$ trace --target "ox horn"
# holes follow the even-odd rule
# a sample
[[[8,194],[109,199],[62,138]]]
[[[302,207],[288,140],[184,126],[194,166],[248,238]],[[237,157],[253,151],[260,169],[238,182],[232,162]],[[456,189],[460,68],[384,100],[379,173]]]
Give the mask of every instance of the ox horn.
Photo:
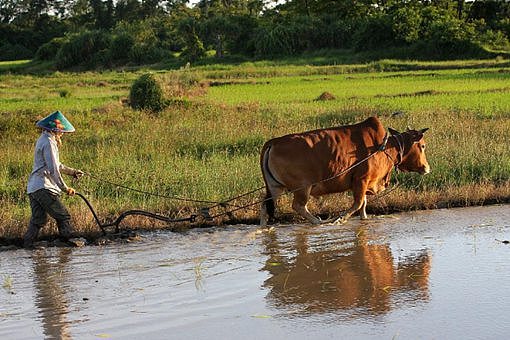
[[[430,129],[428,128],[423,128],[425,129],[421,129],[420,131],[422,134],[426,132],[426,131]]]

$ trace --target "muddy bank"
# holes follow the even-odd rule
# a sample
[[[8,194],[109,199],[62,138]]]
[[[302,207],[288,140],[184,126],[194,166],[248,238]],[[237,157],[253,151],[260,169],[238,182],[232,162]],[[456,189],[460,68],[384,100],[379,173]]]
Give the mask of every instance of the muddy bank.
[[[223,218],[211,220],[199,218],[193,223],[180,223],[164,224],[149,218],[130,220],[123,222],[119,233],[114,233],[111,228],[106,236],[102,234],[98,225],[94,223],[86,225],[88,232],[80,232],[79,224],[74,237],[83,239],[86,245],[101,245],[118,242],[129,242],[136,241],[141,232],[148,231],[155,231],[185,232],[191,229],[201,229],[215,227],[226,227],[240,224],[259,225],[259,217],[255,214],[247,215],[237,214],[235,215],[227,215]],[[367,211],[371,219],[381,215],[409,212],[413,211],[468,207],[478,207],[510,203],[510,196],[505,196],[505,193],[488,198],[477,197],[475,193],[476,188],[473,188],[473,193],[469,192],[463,197],[454,198],[450,197],[442,197],[432,192],[432,196],[413,203],[414,196],[420,195],[424,196],[428,193],[415,193],[409,198],[406,206],[384,202],[379,202],[377,198],[369,198],[369,203]],[[338,206],[348,206],[351,199],[345,197],[333,200],[328,200],[318,203],[311,201],[312,210],[320,211],[318,215],[323,221],[339,215]],[[302,218],[283,204],[281,204],[280,210],[272,224],[295,224],[304,223]],[[23,243],[22,237],[0,237],[0,251],[10,250],[21,248]],[[45,233],[39,240],[39,246],[45,247],[52,246],[61,247],[74,245],[67,245],[59,240],[57,234]],[[114,220],[111,215],[100,220]],[[171,215],[177,217],[177,211]],[[186,209],[191,214],[193,210]],[[351,217],[357,220],[358,216]]]

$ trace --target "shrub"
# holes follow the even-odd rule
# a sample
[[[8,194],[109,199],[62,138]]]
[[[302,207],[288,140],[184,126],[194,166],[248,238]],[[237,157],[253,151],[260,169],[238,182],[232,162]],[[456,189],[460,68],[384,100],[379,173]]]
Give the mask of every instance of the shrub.
[[[375,50],[395,45],[395,37],[393,31],[391,19],[386,15],[375,15],[377,16],[370,17],[363,23],[360,26],[354,35],[354,48],[358,51]]]
[[[196,32],[198,32],[198,23],[195,19],[191,18],[187,18],[179,22],[178,28],[178,32],[180,33],[183,44],[183,50],[180,56],[185,62],[193,62],[198,60],[206,56],[206,50],[204,47],[203,43]]]
[[[499,31],[494,31],[489,29],[480,35],[481,44],[491,49],[498,50],[510,50],[510,43],[506,36],[503,32]]]
[[[139,77],[132,85],[130,91],[130,103],[131,107],[137,110],[146,110],[156,112],[163,110],[166,105],[163,95],[163,92],[161,87],[152,74],[147,73]]]
[[[0,61],[16,60],[25,59],[29,59],[33,57],[33,52],[25,46],[18,44],[14,44],[6,43],[0,46]]]
[[[113,37],[111,46],[110,53],[112,60],[127,60],[130,52],[134,44],[134,38],[127,33],[123,32]]]
[[[86,31],[70,37],[68,41],[63,44],[57,53],[56,58],[56,67],[59,69],[63,69],[78,66],[93,66],[94,62],[104,62],[106,53],[111,43],[111,36],[103,31]]]
[[[163,59],[165,55],[165,51],[155,46],[150,45],[146,45],[142,43],[135,43],[132,47],[128,55],[130,61],[137,64],[149,63],[153,63],[159,61]]]
[[[229,52],[233,54],[240,54],[253,55],[255,51],[253,38],[256,30],[259,24],[259,21],[253,17],[244,15],[230,17],[229,19],[232,29],[226,33],[226,47]]]
[[[193,62],[201,59],[206,56],[206,51],[201,40],[199,38],[197,34],[190,34],[185,41],[185,47],[180,56],[184,61],[189,62]]]
[[[287,55],[294,54],[296,51],[296,47],[293,42],[294,40],[294,36],[297,32],[293,31],[288,25],[282,24],[278,24],[271,26],[261,27],[257,32],[255,39],[255,48],[257,56],[264,56]]]
[[[430,25],[427,35],[424,40],[426,44],[428,53],[430,53],[432,58],[458,57],[461,56],[477,56],[481,54],[482,50],[475,42],[477,36],[474,25],[451,17],[443,16],[433,21]]]
[[[351,20],[339,19],[332,15],[324,15],[320,17],[298,16],[275,20],[275,22],[268,22],[258,28],[254,34],[253,43],[257,56],[268,56],[291,55],[309,50],[325,48],[350,48],[352,45],[352,38],[353,26]]]
[[[148,18],[144,20],[133,22],[119,22],[113,31],[113,36],[111,50],[111,56],[114,61],[128,61],[137,64],[142,64],[158,62],[164,59],[169,55],[168,51],[175,46],[174,40],[178,39],[174,35],[168,19],[157,17],[159,18]]]
[[[503,18],[497,22],[497,29],[501,31],[506,35],[507,39],[510,39],[510,18]]]
[[[419,40],[420,36],[421,16],[419,10],[412,7],[402,7],[397,9],[391,13],[392,29],[395,36],[396,41],[404,43],[413,43]]]
[[[315,48],[352,48],[352,43],[353,27],[354,25],[352,21],[339,19],[331,15],[328,15],[321,17],[321,21],[316,25],[316,37],[314,37],[313,42]]]
[[[69,98],[71,96],[71,92],[67,89],[60,89],[59,92],[59,96],[62,98]]]
[[[64,38],[53,38],[53,39],[46,43],[40,46],[36,52],[35,57],[36,59],[41,60],[51,60],[55,59],[56,56],[58,51],[64,44],[67,40]]]

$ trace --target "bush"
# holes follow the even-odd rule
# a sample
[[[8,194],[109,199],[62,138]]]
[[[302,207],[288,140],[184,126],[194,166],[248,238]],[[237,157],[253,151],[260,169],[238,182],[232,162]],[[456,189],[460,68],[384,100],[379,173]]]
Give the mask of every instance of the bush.
[[[136,43],[129,52],[128,56],[130,61],[137,64],[152,63],[162,60],[165,56],[165,52],[161,49],[154,46]]]
[[[494,31],[489,29],[480,35],[480,40],[481,44],[491,49],[496,50],[510,50],[510,43],[506,36],[503,32],[499,31]]]
[[[507,39],[510,39],[510,18],[505,18],[498,21],[497,25],[497,29],[501,31],[506,35]]]
[[[363,23],[359,27],[354,34],[354,48],[358,51],[375,50],[389,47],[395,45],[395,37],[392,26],[392,22],[389,16],[385,15],[378,15],[376,16],[370,17]]]
[[[229,18],[232,29],[227,31],[225,41],[226,39],[226,49],[232,54],[238,54],[253,55],[255,52],[255,48],[253,42],[253,38],[256,30],[259,24],[259,21],[253,17],[240,15],[241,16],[233,16]]]
[[[419,10],[409,6],[410,7],[402,7],[397,9],[391,13],[392,29],[395,36],[395,41],[402,43],[412,43],[417,42],[420,38],[421,16]]]
[[[169,55],[168,51],[172,48],[174,44],[173,40],[177,40],[172,31],[168,21],[163,18],[150,18],[145,20],[136,22],[122,22],[118,24],[114,30],[114,36],[111,49],[111,55],[113,60],[124,61],[129,61],[136,64],[142,64],[158,62],[164,59]]]
[[[190,34],[186,39],[185,43],[185,47],[180,56],[184,61],[189,62],[194,62],[201,59],[206,56],[206,51],[201,40],[199,38],[197,34]]]
[[[183,44],[183,49],[180,58],[187,62],[193,62],[198,60],[206,56],[206,50],[204,47],[203,43],[196,32],[198,32],[198,23],[195,19],[191,18],[186,18],[188,19],[181,20],[178,25],[178,31],[180,34]]]
[[[315,48],[329,48],[342,49],[351,48],[353,41],[352,37],[353,33],[353,22],[349,20],[339,20],[334,16],[328,15],[322,17],[320,22],[316,26],[317,33],[312,42],[313,42]]]
[[[127,33],[123,32],[113,37],[111,46],[110,53],[112,60],[118,60],[123,61],[128,60],[130,52],[134,44],[134,38]]]
[[[476,43],[477,37],[474,25],[451,17],[443,16],[431,22],[427,31],[427,35],[424,40],[428,52],[433,59],[440,58],[467,56],[481,56],[483,49]]]
[[[129,99],[130,99],[130,106],[137,110],[146,110],[156,112],[163,110],[166,105],[163,95],[163,92],[161,87],[152,74],[144,74],[135,81],[131,87]]]
[[[71,92],[67,89],[61,89],[57,92],[59,92],[59,96],[62,98],[69,98],[71,96]]]
[[[64,69],[79,66],[93,66],[94,63],[105,63],[106,52],[109,48],[111,44],[111,36],[103,31],[86,31],[70,37],[68,41],[63,44],[57,53],[56,58],[56,67],[59,69]]]
[[[14,44],[6,43],[0,46],[0,61],[7,61],[14,60],[29,59],[33,57],[33,52],[25,46],[18,44]]]
[[[55,59],[56,56],[58,51],[64,44],[67,40],[64,38],[55,38],[40,46],[36,52],[35,57],[35,59],[42,60],[51,60]]]
[[[299,31],[287,24],[281,23],[282,24],[277,24],[260,28],[257,32],[255,39],[255,45],[256,55],[261,56],[293,55],[301,50],[296,42],[303,42]]]

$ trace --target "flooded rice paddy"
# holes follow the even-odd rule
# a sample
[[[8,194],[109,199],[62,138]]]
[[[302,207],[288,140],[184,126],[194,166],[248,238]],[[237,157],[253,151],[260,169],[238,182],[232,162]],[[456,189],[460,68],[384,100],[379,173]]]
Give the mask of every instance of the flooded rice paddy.
[[[415,212],[373,218],[367,221],[351,220],[347,225],[314,227],[302,225],[278,226],[268,233],[255,226],[233,226],[177,233],[164,232],[144,234],[143,241],[129,244],[72,248],[49,248],[30,251],[22,249],[0,253],[0,339],[290,339],[368,339],[496,339],[507,338],[510,330],[510,245],[502,241],[510,240],[510,205]]]

